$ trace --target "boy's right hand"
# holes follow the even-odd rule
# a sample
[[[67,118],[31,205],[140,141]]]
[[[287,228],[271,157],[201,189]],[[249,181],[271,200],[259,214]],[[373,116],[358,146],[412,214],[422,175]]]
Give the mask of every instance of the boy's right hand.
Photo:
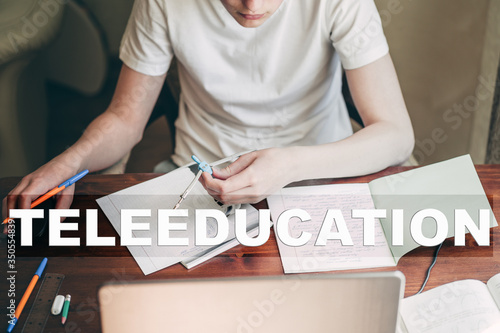
[[[2,221],[9,216],[10,209],[29,209],[32,202],[42,195],[76,174],[75,170],[55,161],[51,161],[30,174],[22,178],[16,187],[10,191],[8,195],[3,199],[2,206]],[[56,209],[66,209],[70,207],[73,199],[74,191],[75,186],[70,186],[56,195]],[[7,233],[6,225],[4,225],[3,233]]]

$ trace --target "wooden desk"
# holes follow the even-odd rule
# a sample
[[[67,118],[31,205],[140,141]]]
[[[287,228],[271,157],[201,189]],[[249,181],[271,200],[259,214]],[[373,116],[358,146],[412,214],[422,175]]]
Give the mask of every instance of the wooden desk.
[[[48,247],[46,238],[36,239],[33,247],[16,247],[16,298],[18,302],[43,256],[50,257],[45,272],[65,274],[65,279],[60,290],[60,294],[70,293],[73,297],[66,327],[61,326],[59,317],[50,316],[44,332],[100,332],[99,314],[97,304],[97,288],[103,283],[109,281],[127,281],[184,278],[200,278],[267,275],[282,275],[283,271],[274,234],[265,245],[255,248],[239,246],[199,266],[189,270],[178,264],[147,276],[143,274],[125,247],[89,247],[83,246],[85,242],[85,218],[81,216],[79,232],[64,232],[63,237],[81,237],[82,247]],[[466,247],[454,247],[452,238],[445,242],[425,290],[453,281],[470,278],[485,281],[500,271],[500,249],[495,245],[500,244],[500,227],[492,228],[491,247],[478,247],[470,235],[466,237]],[[76,195],[72,208],[78,208],[82,213],[87,209],[98,209],[95,199],[113,192],[152,178],[159,175],[149,174],[128,174],[124,175],[89,175],[76,184]],[[357,270],[362,271],[401,270],[406,276],[406,286],[405,297],[414,294],[420,287],[424,279],[425,273],[432,259],[434,249],[421,247],[402,257],[396,268]],[[476,168],[496,217],[500,222],[500,165],[478,165]],[[379,177],[407,170],[402,167],[393,167],[376,174],[355,178],[332,180],[308,181],[301,184],[342,183],[367,182]],[[115,236],[118,240],[118,236],[103,213],[99,210],[99,236]],[[2,199],[20,178],[0,178],[0,195]],[[40,283],[38,283],[14,331],[20,333]],[[4,312],[9,302],[7,295],[8,285],[6,279],[1,278],[1,288],[0,305]],[[3,237],[0,252],[3,258],[7,258],[6,241]],[[6,316],[3,316],[1,330],[7,329]],[[2,260],[2,272],[8,272],[6,260]]]

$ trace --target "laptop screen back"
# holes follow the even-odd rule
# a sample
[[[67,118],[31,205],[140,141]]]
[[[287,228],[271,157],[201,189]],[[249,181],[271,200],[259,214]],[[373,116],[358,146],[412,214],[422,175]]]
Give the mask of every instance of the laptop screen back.
[[[379,272],[381,273],[291,275],[276,277],[237,278],[223,279],[147,281],[124,284],[110,284],[102,286],[99,291],[99,300],[103,333],[118,332],[228,332],[251,333],[286,332],[384,332],[395,332],[398,312],[399,300],[403,297],[404,277],[401,272]]]

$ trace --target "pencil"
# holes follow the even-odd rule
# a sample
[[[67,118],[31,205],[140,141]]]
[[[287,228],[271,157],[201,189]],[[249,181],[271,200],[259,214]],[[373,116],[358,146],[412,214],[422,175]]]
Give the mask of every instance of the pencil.
[[[19,318],[25,305],[31,294],[39,278],[42,274],[45,267],[47,263],[47,258],[44,258],[39,266],[26,290],[21,299],[18,306],[17,305],[15,312],[14,317],[10,322],[9,320],[9,325],[6,332],[10,333],[13,329]]]
[[[51,197],[55,195],[71,185],[77,181],[85,176],[89,171],[87,170],[83,170],[83,171],[72,177],[59,185],[59,186],[54,188],[43,195],[39,197],[39,198],[32,202],[30,207],[31,209],[37,206]],[[3,222],[2,224],[5,224],[9,222],[10,218],[8,216]]]
[[[64,304],[62,312],[62,316],[61,321],[62,325],[64,325],[67,319],[68,315],[71,298],[71,295],[67,294],[65,298]]]

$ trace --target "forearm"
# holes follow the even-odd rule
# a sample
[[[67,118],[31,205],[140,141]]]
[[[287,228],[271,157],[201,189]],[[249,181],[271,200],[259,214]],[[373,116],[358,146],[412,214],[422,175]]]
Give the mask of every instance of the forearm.
[[[315,146],[278,148],[267,149],[245,154],[229,166],[221,170],[214,170],[212,177],[204,173],[202,183],[210,194],[223,203],[255,203],[274,193],[280,188],[292,182],[306,179],[351,177],[376,172],[389,166],[404,162],[409,157],[414,145],[413,131],[390,56],[387,55],[374,62],[357,69],[346,71],[347,80],[357,109],[366,127],[344,140]]]
[[[74,173],[86,169],[93,171],[101,170],[114,164],[129,152],[140,140],[148,119],[155,104],[164,81],[165,75],[154,77],[138,73],[124,65],[121,72],[113,99],[107,110],[90,124],[78,141],[53,161],[71,169]]]
[[[132,149],[141,139],[143,126],[131,125],[128,120],[111,110],[107,111],[95,119],[87,128],[79,140],[60,155],[56,157],[53,161],[65,165],[74,172],[88,169],[92,172],[107,168],[115,163]]]
[[[379,171],[389,166],[400,164],[406,161],[412,152],[414,141],[410,123],[398,126],[389,122],[379,122],[362,129],[353,135],[341,141],[310,147],[291,147],[289,156],[296,156],[300,160],[293,163],[297,166],[291,172],[291,181],[297,181],[305,179],[324,178],[333,178],[357,176]]]

